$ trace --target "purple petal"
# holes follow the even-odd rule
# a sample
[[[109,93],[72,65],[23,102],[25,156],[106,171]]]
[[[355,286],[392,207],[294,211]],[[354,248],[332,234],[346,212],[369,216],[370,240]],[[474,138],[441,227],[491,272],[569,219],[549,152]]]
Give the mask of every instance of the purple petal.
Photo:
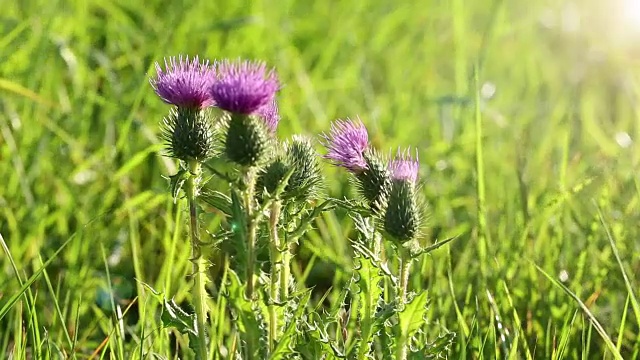
[[[220,108],[230,112],[244,114],[248,115],[254,113],[267,104],[274,100],[275,95],[280,86],[275,73],[273,69],[267,70],[266,64],[262,62],[241,61],[237,60],[233,62],[226,60],[217,64],[218,75],[216,80],[210,87],[210,93],[216,104]]]
[[[211,85],[215,80],[215,71],[210,65],[207,59],[201,64],[197,55],[190,61],[188,55],[184,61],[181,55],[176,61],[176,57],[165,58],[165,69],[163,70],[158,62],[155,64],[157,76],[150,79],[151,85],[157,94],[164,102],[181,107],[201,108],[213,105],[213,100],[208,91]]]
[[[332,123],[329,135],[324,135],[325,142],[328,152],[324,157],[333,161],[335,165],[344,167],[353,172],[358,172],[366,169],[367,165],[364,156],[364,152],[369,146],[367,129],[358,117],[356,121],[351,120],[347,118],[346,120],[337,120]]]
[[[280,117],[277,104],[275,100],[274,100],[258,109],[256,113],[262,119],[269,130],[273,133],[275,133],[278,124],[280,119]]]
[[[399,148],[396,157],[389,163],[388,168],[390,172],[393,179],[398,180],[407,180],[413,183],[417,182],[418,173],[419,169],[419,165],[417,153],[416,154],[415,161],[411,156],[409,148],[405,152],[401,152]]]

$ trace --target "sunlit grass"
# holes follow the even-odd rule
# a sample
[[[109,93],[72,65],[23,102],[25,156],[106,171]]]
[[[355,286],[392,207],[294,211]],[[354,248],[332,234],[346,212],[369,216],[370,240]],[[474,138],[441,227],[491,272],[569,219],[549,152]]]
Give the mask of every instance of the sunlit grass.
[[[175,163],[159,156],[158,123],[166,110],[151,90],[147,79],[154,61],[181,53],[217,58],[256,57],[276,66],[285,86],[281,93],[281,137],[300,132],[312,136],[327,130],[330,119],[359,115],[367,122],[375,145],[389,150],[403,143],[420,149],[423,189],[430,205],[432,239],[459,238],[415,265],[409,288],[429,290],[431,339],[445,329],[457,332],[451,358],[610,358],[612,345],[626,359],[638,358],[640,339],[638,311],[640,188],[638,181],[638,50],[632,27],[637,2],[626,0],[618,23],[598,4],[487,0],[327,2],[281,1],[165,2],[33,1],[3,3],[0,27],[0,232],[8,250],[0,258],[0,357],[17,359],[73,356],[80,358],[135,358],[149,351],[171,359],[174,347],[187,340],[160,328],[157,304],[142,281],[181,303],[189,297],[189,250],[179,233],[185,233],[185,215],[167,193],[168,182],[160,176],[175,173]],[[326,214],[299,246],[293,273],[317,290],[316,301],[332,286],[348,278],[343,271],[352,259],[347,239],[354,227],[346,214]],[[339,198],[350,191],[347,177],[326,165],[327,191]],[[221,333],[226,321],[222,299],[212,325]],[[496,87],[493,96],[475,97],[484,83]],[[210,271],[213,278],[223,277],[222,256]],[[566,14],[567,8],[582,14],[577,27]],[[628,135],[621,147],[619,133]]]

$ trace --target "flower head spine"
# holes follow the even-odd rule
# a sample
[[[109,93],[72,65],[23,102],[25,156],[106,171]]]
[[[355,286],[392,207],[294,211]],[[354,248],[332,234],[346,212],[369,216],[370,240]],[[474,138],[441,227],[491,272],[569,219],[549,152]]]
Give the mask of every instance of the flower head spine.
[[[150,78],[150,83],[156,93],[164,102],[185,108],[203,108],[213,105],[214,102],[208,90],[215,80],[215,70],[209,65],[208,59],[201,63],[197,55],[190,60],[188,56],[184,59],[180,55],[178,59],[175,57],[165,58],[165,68],[163,69],[157,61],[155,65],[157,76],[154,78]]]
[[[343,167],[354,173],[360,172],[367,169],[367,163],[364,156],[364,152],[369,146],[367,129],[358,117],[356,121],[348,119],[346,120],[337,120],[332,123],[330,133],[324,136],[325,142],[328,152],[324,157],[333,161],[335,165]]]

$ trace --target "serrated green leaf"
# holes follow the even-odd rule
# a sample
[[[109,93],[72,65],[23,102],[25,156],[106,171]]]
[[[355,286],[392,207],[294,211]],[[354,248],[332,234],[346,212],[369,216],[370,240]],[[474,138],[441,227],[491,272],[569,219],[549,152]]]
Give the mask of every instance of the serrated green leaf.
[[[222,212],[228,216],[232,216],[232,199],[228,196],[218,191],[210,190],[207,189],[202,191],[198,197],[198,199],[204,202],[210,206]]]
[[[334,208],[334,199],[328,199],[319,205],[314,207],[312,211],[301,219],[296,229],[288,235],[289,241],[295,241],[305,234],[309,229],[313,221],[325,211],[328,211]]]
[[[173,299],[169,301],[163,298],[161,318],[164,327],[175,327],[180,333],[187,334],[191,333],[196,334],[195,325],[195,315],[187,313],[177,305]]]
[[[235,323],[244,338],[244,340],[250,350],[249,359],[266,359],[266,354],[268,333],[267,332],[268,325],[262,315],[262,309],[255,303],[249,300],[245,296],[245,288],[240,282],[238,275],[230,269],[228,275],[229,282],[227,286],[228,292],[227,294],[229,303],[235,311],[238,319]]]
[[[428,300],[426,291],[422,291],[413,298],[409,303],[405,304],[405,307],[398,313],[399,317],[399,323],[401,335],[407,339],[414,335],[417,330],[426,324],[425,316],[426,316]]]
[[[349,354],[360,360],[367,359],[371,351],[371,345],[373,344],[376,325],[380,319],[376,318],[377,312],[377,307],[383,292],[383,288],[380,284],[384,278],[379,268],[373,261],[374,257],[358,255],[356,259],[355,272],[355,284],[356,286],[353,306],[357,308],[359,323],[360,321],[360,335],[353,344],[350,349]]]
[[[179,193],[185,182],[190,175],[187,169],[181,168],[177,173],[169,177],[170,181],[170,191],[175,202],[179,198]]]
[[[197,325],[196,321],[195,314],[190,314],[183,310],[173,299],[168,300],[164,297],[163,293],[156,290],[148,284],[143,282],[140,282],[144,287],[148,289],[155,298],[159,300],[162,304],[161,320],[163,327],[172,327],[179,331],[180,333],[188,335],[189,341],[189,348],[196,353],[200,341],[207,341],[205,333],[205,339],[198,338],[196,329]]]
[[[441,241],[437,241],[437,242],[427,247],[422,248],[418,247],[417,247],[410,249],[411,257],[415,258],[423,254],[427,254],[443,246],[456,239],[457,239],[457,236],[454,236]]]
[[[269,358],[271,360],[276,360],[285,359],[287,355],[292,355],[291,345],[296,343],[297,331],[297,325],[301,318],[302,319],[307,305],[311,296],[311,290],[306,290],[299,298],[295,299],[296,305],[297,307],[295,312],[289,316],[289,321],[286,325],[285,330],[278,341],[276,346]]]
[[[441,335],[433,342],[427,344],[418,351],[409,354],[408,358],[411,360],[438,359],[442,358],[443,359],[447,358],[447,355],[452,344],[457,334],[453,332],[448,332]]]

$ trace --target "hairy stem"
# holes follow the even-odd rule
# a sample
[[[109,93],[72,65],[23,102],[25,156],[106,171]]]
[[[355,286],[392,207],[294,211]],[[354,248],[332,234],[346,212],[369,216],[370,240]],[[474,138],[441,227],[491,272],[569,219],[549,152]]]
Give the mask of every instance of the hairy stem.
[[[197,183],[200,179],[201,166],[199,162],[193,160],[188,163],[191,174],[185,184],[189,207],[190,225],[190,231],[194,282],[193,293],[193,304],[195,308],[197,329],[198,344],[196,351],[198,359],[208,359],[207,354],[205,326],[207,314],[205,306],[206,296],[205,282],[206,280],[206,261],[202,255],[200,245],[196,201],[197,193]]]
[[[399,271],[399,280],[397,292],[398,300],[397,298],[398,304],[403,309],[406,303],[407,289],[409,277],[410,270],[412,259],[408,256],[406,254],[402,254],[400,258]],[[400,338],[398,341],[396,350],[397,354],[396,359],[399,360],[407,360],[407,345],[406,343],[407,339],[405,334],[401,334]]]
[[[276,306],[281,300],[279,292],[282,269],[282,246],[278,231],[278,224],[280,215],[281,207],[280,201],[274,201],[271,207],[270,220],[269,218],[270,246],[271,274],[269,315],[270,317],[269,342],[270,350],[274,349],[276,340],[278,336],[278,324],[279,320],[277,315]]]
[[[281,301],[285,301],[288,297],[289,287],[290,261],[291,257],[291,253],[290,244],[285,242],[281,245],[285,249],[280,253],[281,259],[280,257],[281,269],[279,272],[279,278],[278,282],[280,287],[280,297]]]
[[[253,209],[254,207],[255,177],[255,168],[247,168],[245,175],[245,184],[246,188],[245,193],[245,209],[247,225],[247,230],[246,234],[247,238],[247,263],[246,274],[247,284],[246,295],[249,300],[253,299],[254,295],[254,284],[255,262],[256,222]]]

